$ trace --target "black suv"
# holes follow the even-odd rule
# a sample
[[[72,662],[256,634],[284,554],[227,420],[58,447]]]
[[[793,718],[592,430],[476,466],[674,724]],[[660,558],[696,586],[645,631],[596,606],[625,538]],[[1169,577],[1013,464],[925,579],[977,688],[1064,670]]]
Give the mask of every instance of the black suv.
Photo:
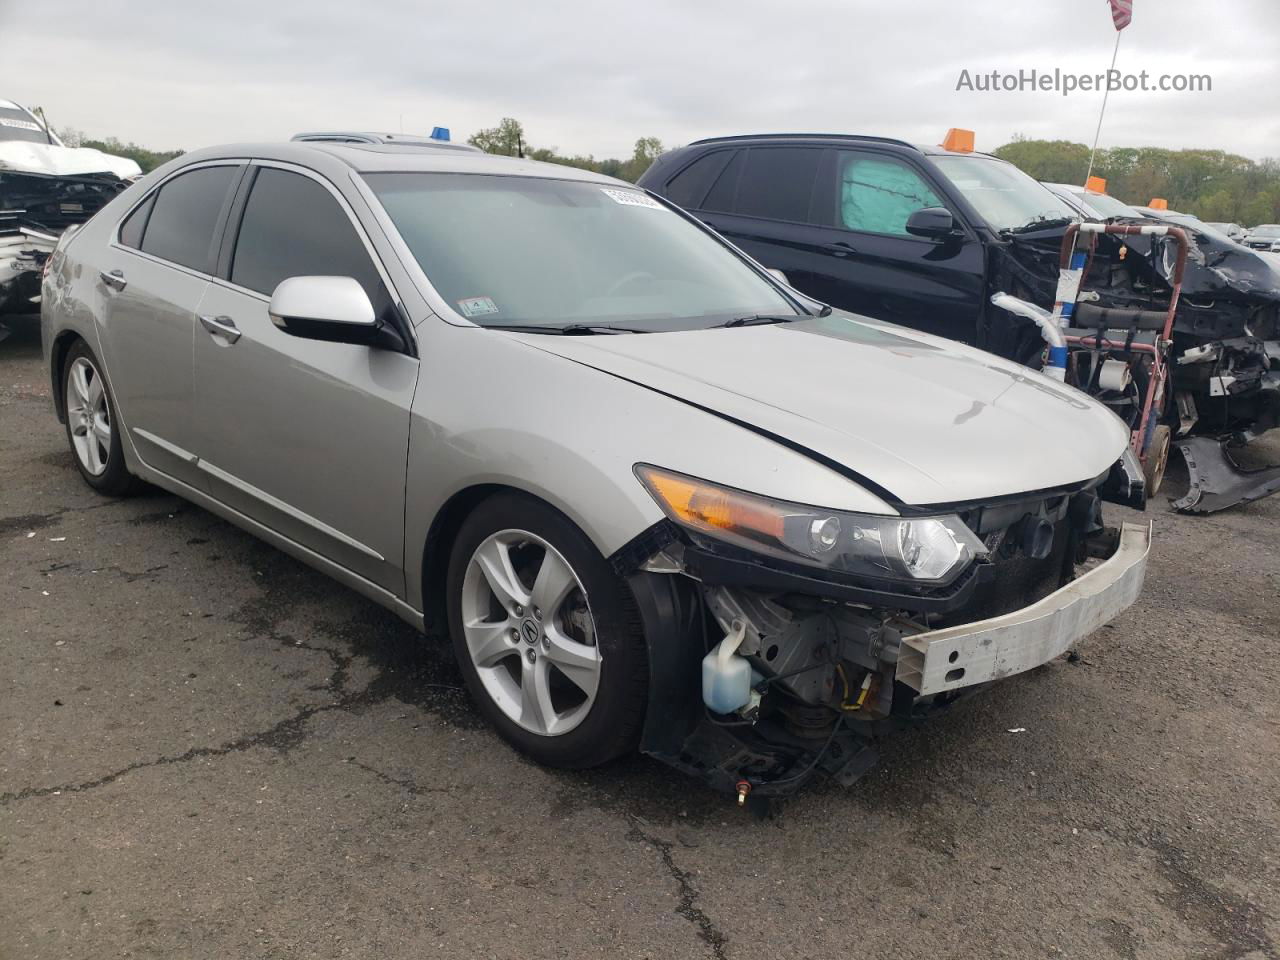
[[[765,266],[783,271],[794,287],[836,307],[960,340],[1026,364],[1038,365],[1043,342],[1035,325],[990,304],[990,295],[1002,291],[1050,309],[1055,301],[1061,244],[1067,225],[1080,215],[1062,199],[1010,163],[985,154],[919,146],[892,139],[852,135],[772,134],[704,139],[662,155],[639,180],[639,184],[681,206],[731,240]],[[1271,371],[1272,350],[1280,356],[1280,271],[1244,249],[1213,251],[1195,247],[1184,281],[1175,327],[1175,356],[1197,350],[1175,368],[1175,392],[1194,398],[1200,429],[1258,434],[1274,425],[1280,412],[1280,371]],[[1100,237],[1084,285],[1099,295],[1101,306],[1165,310],[1169,301],[1168,252],[1163,241],[1139,237]],[[1165,416],[1175,421],[1174,397],[1168,396]]]
[[[990,294],[988,246],[1002,243],[1003,231],[1060,228],[1077,216],[1067,204],[1011,164],[988,155],[956,152],[877,137],[832,135],[756,135],[702,140],[660,156],[638,183],[690,211],[768,267],[783,271],[794,287],[836,307],[994,349],[998,346],[978,328],[987,311],[1002,313],[986,303]]]

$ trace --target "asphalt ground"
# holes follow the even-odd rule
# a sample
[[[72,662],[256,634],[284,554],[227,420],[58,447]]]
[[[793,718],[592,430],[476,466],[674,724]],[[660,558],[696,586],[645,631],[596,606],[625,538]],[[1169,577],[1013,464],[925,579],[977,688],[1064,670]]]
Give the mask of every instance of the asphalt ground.
[[[1154,505],[1155,546],[1140,603],[1078,646],[1077,656],[1006,681],[885,743],[881,765],[853,788],[814,784],[768,821],[745,816],[728,800],[644,757],[583,774],[548,771],[520,759],[478,719],[446,646],[209,513],[159,491],[128,500],[101,499],[80,480],[51,406],[35,318],[6,318],[14,333],[0,344],[0,958],[205,957],[1035,958],[1276,958],[1280,949],[1280,714],[1276,694],[1280,672],[1280,497],[1208,517],[1182,517]],[[1259,451],[1280,461],[1280,441]],[[1169,487],[1186,487],[1178,464]]]

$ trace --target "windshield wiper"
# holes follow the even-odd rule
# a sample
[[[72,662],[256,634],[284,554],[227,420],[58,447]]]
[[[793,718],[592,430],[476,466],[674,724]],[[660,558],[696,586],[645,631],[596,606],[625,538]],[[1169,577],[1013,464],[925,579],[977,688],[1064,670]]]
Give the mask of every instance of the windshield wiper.
[[[758,325],[787,323],[802,319],[803,315],[748,315],[731,319],[720,326],[727,327],[740,327]]]
[[[496,324],[486,323],[479,325],[485,328],[521,332],[573,336],[581,336],[601,334],[636,334],[650,332],[604,324],[585,324],[577,323],[561,325],[549,324]]]
[[[1001,233],[1014,234],[1020,234],[1045,229],[1051,229],[1069,224],[1075,221],[1075,218],[1064,217],[1048,218],[1041,217],[1032,220],[1020,227],[1006,229]]]

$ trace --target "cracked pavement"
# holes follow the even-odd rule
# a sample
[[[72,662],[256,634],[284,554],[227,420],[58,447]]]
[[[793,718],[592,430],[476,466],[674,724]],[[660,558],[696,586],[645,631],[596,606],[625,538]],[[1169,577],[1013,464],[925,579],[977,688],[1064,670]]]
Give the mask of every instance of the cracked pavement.
[[[200,509],[159,491],[125,501],[102,500],[79,480],[49,401],[35,318],[6,318],[14,333],[0,344],[0,914],[0,958],[151,957],[625,957],[630,958],[895,957],[1267,958],[1280,952],[1280,644],[1279,497],[1210,517],[1183,518],[1155,505],[1156,543],[1141,603],[1079,646],[1077,657],[1011,680],[884,744],[882,764],[852,789],[817,784],[765,822],[644,757],[583,774],[544,770],[517,757],[481,723],[440,638],[423,638],[383,610]],[[1169,493],[1180,493],[1186,477],[1175,466]],[[1262,452],[1280,460],[1280,442],[1269,440]]]

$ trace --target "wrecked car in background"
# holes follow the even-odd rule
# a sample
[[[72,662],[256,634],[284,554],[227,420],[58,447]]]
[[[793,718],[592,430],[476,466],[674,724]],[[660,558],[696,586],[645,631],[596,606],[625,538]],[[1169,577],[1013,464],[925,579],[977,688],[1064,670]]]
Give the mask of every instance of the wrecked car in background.
[[[135,161],[93,149],[67,147],[37,115],[13,102],[0,99],[0,314],[34,309],[39,293],[40,271],[64,230],[83,223],[142,173]]]
[[[1061,246],[1068,226],[1082,216],[1077,208],[1004,160],[974,152],[971,131],[950,131],[943,146],[919,146],[885,138],[843,135],[758,135],[704,139],[662,155],[638,183],[689,210],[769,268],[780,269],[797,289],[836,306],[966,342],[1036,368],[1046,345],[1037,324],[990,303],[1001,292],[1050,310],[1057,300]],[[1280,357],[1280,272],[1273,263],[1233,243],[1197,239],[1186,268],[1173,334],[1173,384],[1159,415],[1177,434],[1198,433],[1244,443],[1276,425],[1280,410],[1280,375],[1272,367]],[[1139,236],[1099,236],[1084,282],[1099,307],[1135,311],[1162,310],[1170,303],[1172,250],[1165,240]]]
[[[1133,604],[1142,586],[1150,539],[1147,525],[1104,526],[1101,499],[1125,494],[1126,427],[1100,403],[1037,372],[958,343],[826,308],[794,291],[679,209],[625,183],[575,168],[467,151],[304,142],[202,150],[170,163],[120,196],[55,253],[43,285],[42,338],[58,414],[83,479],[102,494],[126,493],[139,477],[198,503],[381,603],[417,627],[444,625],[477,706],[511,744],[543,763],[580,769],[640,749],[743,799],[787,793],[819,773],[850,783],[871,765],[882,733],[982,685],[1044,664]]]

